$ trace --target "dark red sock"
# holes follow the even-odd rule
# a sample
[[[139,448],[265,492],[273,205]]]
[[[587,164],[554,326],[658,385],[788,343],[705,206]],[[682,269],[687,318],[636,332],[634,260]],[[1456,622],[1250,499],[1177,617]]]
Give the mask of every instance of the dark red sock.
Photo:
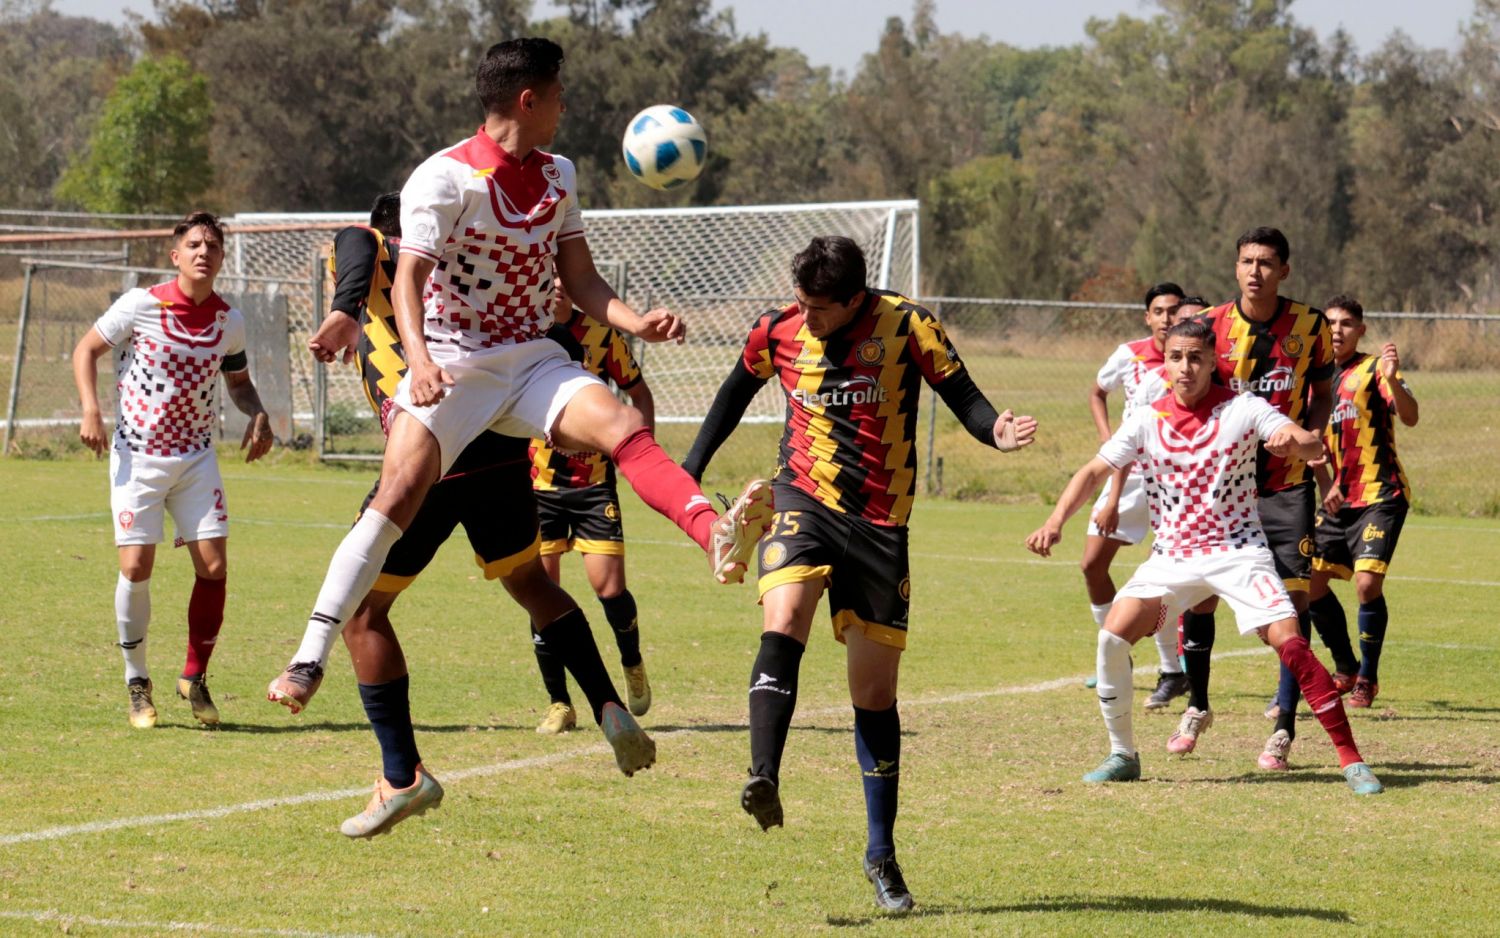
[[[191,595],[188,612],[188,644],[183,676],[193,678],[202,675],[205,671],[222,625],[225,605],[226,580],[197,577]]]
[[[642,428],[627,436],[613,451],[611,459],[646,504],[672,521],[707,552],[710,542],[710,528],[718,513],[693,479],[665,453],[647,428]]]
[[[1299,635],[1285,642],[1278,650],[1279,659],[1296,677],[1301,692],[1335,746],[1339,757],[1341,768],[1363,760],[1356,746],[1353,734],[1339,695],[1328,672],[1311,651],[1307,640]]]

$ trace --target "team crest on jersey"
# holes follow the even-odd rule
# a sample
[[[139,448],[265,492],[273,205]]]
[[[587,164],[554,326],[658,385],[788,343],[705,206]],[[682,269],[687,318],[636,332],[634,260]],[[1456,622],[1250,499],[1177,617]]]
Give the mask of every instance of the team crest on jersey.
[[[604,509],[604,514],[606,519],[613,522],[619,520],[620,516],[620,512],[617,505],[612,502],[606,505]]]
[[[1310,557],[1313,555],[1314,547],[1313,539],[1308,535],[1304,535],[1300,540],[1298,544],[1299,554],[1304,557]]]
[[[125,510],[118,513],[118,523],[123,530],[128,530],[132,527],[135,517],[133,511]]]
[[[778,541],[771,541],[763,549],[761,555],[761,565],[764,570],[772,570],[784,563],[787,557],[787,551],[784,545]]]
[[[1300,356],[1305,346],[1303,341],[1300,337],[1293,335],[1289,335],[1282,338],[1281,345],[1284,353],[1289,357],[1296,357]]]
[[[549,163],[543,166],[541,170],[544,177],[553,183],[558,183],[561,179],[561,172],[555,164]]]
[[[910,598],[910,581],[909,577],[904,577],[899,585],[898,590],[900,597],[903,602],[909,602]]]
[[[1358,375],[1351,375],[1344,381],[1344,389],[1352,393],[1358,390],[1361,382]]]
[[[861,343],[856,352],[857,360],[864,365],[871,366],[879,364],[883,361],[885,353],[882,339],[873,336]]]

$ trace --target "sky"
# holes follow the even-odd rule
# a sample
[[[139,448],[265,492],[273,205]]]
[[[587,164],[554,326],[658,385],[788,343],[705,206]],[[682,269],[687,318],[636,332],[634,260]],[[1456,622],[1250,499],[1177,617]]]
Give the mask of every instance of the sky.
[[[873,50],[888,16],[910,17],[912,0],[713,0],[716,9],[733,9],[738,32],[748,35],[764,32],[774,45],[800,48],[814,65],[826,65],[852,75],[862,55]],[[1137,16],[1149,15],[1157,9],[1155,3],[1126,0],[937,0],[937,23],[942,32],[986,37],[1021,47],[1074,44],[1085,39],[1084,26],[1090,17],[1112,18],[1122,13]],[[1422,46],[1448,48],[1455,46],[1459,26],[1473,11],[1473,0],[1295,0],[1291,10],[1295,19],[1325,37],[1341,26],[1349,32],[1362,53],[1376,49],[1393,30],[1402,29]],[[90,16],[123,24],[127,9],[149,17],[151,0],[53,0],[54,9],[61,13]],[[533,0],[535,15],[544,16],[556,8],[548,0]]]

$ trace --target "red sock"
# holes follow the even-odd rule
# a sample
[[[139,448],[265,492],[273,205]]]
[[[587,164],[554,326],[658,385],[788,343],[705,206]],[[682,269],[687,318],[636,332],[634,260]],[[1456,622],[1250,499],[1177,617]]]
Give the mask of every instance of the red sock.
[[[642,428],[627,436],[613,451],[611,459],[646,504],[671,520],[705,551],[709,549],[711,525],[718,514],[695,481],[663,451],[648,429]]]
[[[1341,768],[1364,760],[1357,749],[1352,731],[1339,695],[1328,672],[1311,651],[1307,639],[1297,636],[1285,642],[1278,651],[1279,658],[1294,674],[1304,697],[1335,746],[1339,757]]]
[[[222,625],[225,605],[226,580],[197,577],[191,595],[188,612],[188,646],[183,672],[184,677],[194,678],[204,674]]]

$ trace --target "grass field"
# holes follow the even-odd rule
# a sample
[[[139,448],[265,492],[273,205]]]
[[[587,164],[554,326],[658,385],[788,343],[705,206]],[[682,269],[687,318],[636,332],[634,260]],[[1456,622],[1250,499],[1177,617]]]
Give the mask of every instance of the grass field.
[[[111,606],[116,561],[107,526],[105,469],[97,463],[2,460],[6,653],[0,661],[0,935],[102,935],[961,934],[1495,934],[1500,897],[1500,702],[1492,692],[1500,654],[1493,613],[1500,590],[1500,527],[1492,520],[1411,518],[1388,587],[1392,618],[1377,708],[1352,716],[1363,750],[1389,788],[1380,798],[1356,799],[1344,787],[1326,737],[1305,714],[1288,775],[1259,775],[1253,761],[1270,727],[1260,714],[1276,680],[1272,655],[1222,627],[1215,681],[1217,722],[1191,758],[1168,757],[1162,748],[1179,715],[1137,717],[1146,780],[1102,789],[1077,781],[1107,750],[1095,700],[1080,682],[1092,668],[1093,636],[1076,567],[1078,524],[1052,561],[1033,560],[1020,543],[1046,511],[1038,506],[919,501],[912,528],[913,616],[901,698],[905,742],[899,852],[919,908],[903,920],[878,916],[859,869],[864,820],[839,648],[819,626],[808,653],[782,782],[788,826],[763,835],[737,805],[748,749],[744,694],[760,621],[750,588],[715,587],[684,538],[626,494],[629,567],[657,702],[645,721],[660,745],[657,767],[625,780],[594,729],[549,739],[532,732],[545,704],[520,612],[478,575],[463,541],[451,542],[395,609],[413,672],[413,700],[425,762],[448,789],[443,807],[372,842],[347,842],[336,825],[364,805],[379,759],[341,649],[313,706],[296,718],[262,696],[294,648],[328,558],[371,479],[368,470],[311,468],[286,455],[250,468],[224,457],[233,524],[228,620],[209,674],[226,725],[202,731],[168,689],[181,660],[191,565],[182,551],[164,550],[156,568],[151,652],[161,723],[151,732],[129,730]],[[572,562],[567,575],[613,661],[602,616]],[[1155,677],[1144,667],[1136,677],[1138,708]]]

